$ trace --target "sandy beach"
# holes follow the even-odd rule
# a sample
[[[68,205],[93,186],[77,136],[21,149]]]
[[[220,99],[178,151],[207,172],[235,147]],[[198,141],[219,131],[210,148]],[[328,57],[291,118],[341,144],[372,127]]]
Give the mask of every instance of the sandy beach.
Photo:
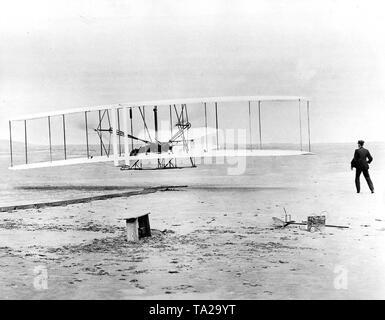
[[[190,169],[155,171],[121,171],[108,164],[14,172],[6,169],[8,158],[1,158],[2,183],[0,187],[0,206],[67,199],[100,194],[135,191],[135,195],[61,206],[0,212],[0,299],[385,299],[385,219],[384,174],[385,144],[367,144],[375,158],[370,170],[376,190],[376,194],[371,194],[362,176],[362,194],[355,194],[354,175],[349,166],[355,145],[346,144],[314,145],[315,156],[248,158],[246,172],[232,177],[227,174],[227,165],[203,165]],[[126,242],[124,218],[129,214],[150,212],[150,220],[153,236],[134,244]],[[327,224],[350,226],[348,229],[328,228],[321,232],[308,232],[305,226],[274,227],[272,217],[284,218],[283,207],[299,223],[311,215],[326,215]],[[44,267],[48,276],[47,288],[35,288],[36,272]],[[165,186],[148,193],[148,188]],[[95,176],[95,166],[99,168]]]

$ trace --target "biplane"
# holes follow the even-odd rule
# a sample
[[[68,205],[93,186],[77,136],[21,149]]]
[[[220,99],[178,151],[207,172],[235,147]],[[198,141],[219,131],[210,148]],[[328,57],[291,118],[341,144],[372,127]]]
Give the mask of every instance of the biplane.
[[[147,101],[77,108],[60,111],[47,112],[9,119],[10,155],[11,163],[9,168],[15,170],[103,162],[111,162],[122,170],[144,170],[143,161],[153,161],[153,169],[178,168],[177,159],[186,159],[190,167],[196,167],[196,158],[282,156],[304,155],[311,154],[310,134],[309,99],[305,97],[291,96],[240,96],[238,97],[214,97],[194,99]],[[268,102],[291,102],[298,107],[300,148],[295,150],[265,148],[262,142],[262,127],[261,110],[263,103]],[[220,144],[219,140],[220,124],[218,120],[218,107],[222,104],[235,102],[243,104],[248,111],[248,124],[249,130],[248,147],[229,148]],[[44,121],[43,130],[48,141],[46,158],[42,161],[37,161],[29,157],[29,124],[37,120]],[[83,133],[81,139],[84,146],[84,154],[70,155],[66,137],[68,133],[67,123],[68,117],[75,114],[81,116],[81,122],[78,118],[78,123]],[[13,139],[14,127],[18,122],[23,128],[23,163],[14,163]],[[189,118],[189,107],[201,109],[195,112],[200,114],[203,124],[200,131],[202,136],[202,142],[197,146],[191,136],[192,124]],[[302,137],[301,105],[306,105],[308,145],[305,151]],[[158,113],[161,109],[167,114],[169,126],[168,132],[160,134]],[[55,145],[52,140],[53,134],[58,135],[61,130],[61,139],[62,151],[61,158],[57,158],[55,151]],[[215,122],[215,128],[208,128],[208,108],[211,108]],[[255,111],[258,116],[257,124],[253,124],[251,114]],[[253,132],[257,130],[259,139],[253,144],[252,138]],[[141,128],[140,132],[134,132],[134,125]],[[91,137],[96,138],[97,143],[90,143]],[[209,143],[209,135],[213,136],[213,143]],[[56,126],[51,122],[56,118]],[[60,118],[60,127],[57,123]],[[147,112],[150,107],[152,112]]]

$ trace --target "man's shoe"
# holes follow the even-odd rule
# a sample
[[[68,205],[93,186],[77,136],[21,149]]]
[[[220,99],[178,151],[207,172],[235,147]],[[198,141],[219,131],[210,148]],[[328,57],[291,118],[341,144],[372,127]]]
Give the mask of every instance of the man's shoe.
[[[371,190],[372,195],[374,192],[374,190]]]

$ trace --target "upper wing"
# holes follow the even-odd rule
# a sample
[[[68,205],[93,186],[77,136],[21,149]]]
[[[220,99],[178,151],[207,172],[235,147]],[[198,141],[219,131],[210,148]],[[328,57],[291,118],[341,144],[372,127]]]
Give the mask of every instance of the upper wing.
[[[153,106],[164,106],[186,104],[190,104],[232,102],[244,102],[257,101],[261,102],[266,101],[306,101],[310,101],[310,98],[301,96],[223,96],[221,97],[212,97],[192,98],[176,99],[164,100],[138,101],[105,105],[82,107],[68,109],[59,111],[38,113],[19,117],[15,117],[9,120],[14,121],[27,120],[47,117],[50,116],[59,116],[67,114],[90,112],[106,110],[107,109],[117,109],[126,107],[135,108],[146,106],[152,107]]]

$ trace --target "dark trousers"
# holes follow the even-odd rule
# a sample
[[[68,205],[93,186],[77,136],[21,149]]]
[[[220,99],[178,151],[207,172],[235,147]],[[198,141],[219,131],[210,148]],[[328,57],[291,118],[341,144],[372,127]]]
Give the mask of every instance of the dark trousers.
[[[360,176],[362,172],[366,180],[370,190],[373,191],[374,189],[373,184],[370,177],[368,170],[369,169],[364,169],[356,168],[356,174],[355,181],[357,192],[360,192]]]

